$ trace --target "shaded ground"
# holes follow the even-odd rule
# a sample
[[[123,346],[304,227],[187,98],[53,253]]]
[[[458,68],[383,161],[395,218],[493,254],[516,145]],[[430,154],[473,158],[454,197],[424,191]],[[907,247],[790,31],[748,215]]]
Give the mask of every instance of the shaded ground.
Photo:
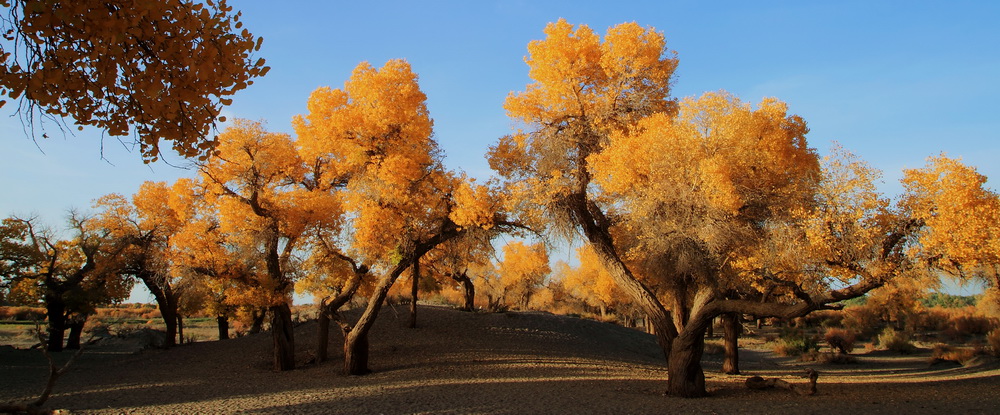
[[[121,342],[91,346],[59,383],[47,407],[71,409],[73,413],[130,414],[222,413],[431,413],[435,414],[602,413],[995,413],[1000,405],[1000,369],[995,359],[982,358],[971,366],[928,365],[929,352],[903,356],[875,352],[860,356],[854,365],[822,365],[801,363],[757,350],[741,350],[742,376],[717,375],[721,362],[718,356],[706,356],[706,373],[712,397],[692,400],[664,396],[666,374],[664,360],[652,336],[604,323],[539,313],[471,314],[431,306],[420,308],[418,329],[405,329],[405,310],[385,309],[372,337],[372,375],[360,377],[341,376],[340,333],[331,334],[332,361],[321,364],[307,364],[292,372],[270,372],[270,337],[266,334],[219,342],[204,342],[163,350],[134,351],[136,346]],[[40,351],[0,350],[0,402],[30,397],[44,385],[46,363]],[[818,396],[802,397],[783,391],[748,391],[741,382],[748,376],[780,377],[792,382],[806,382],[799,376],[806,366],[821,371]],[[315,342],[315,322],[295,329],[300,362],[309,362]]]

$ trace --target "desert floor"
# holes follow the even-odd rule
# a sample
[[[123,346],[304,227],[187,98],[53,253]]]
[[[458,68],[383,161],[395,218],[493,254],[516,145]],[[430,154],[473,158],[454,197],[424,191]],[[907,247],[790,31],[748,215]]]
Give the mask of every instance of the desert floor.
[[[407,315],[403,307],[386,307],[372,333],[371,375],[355,377],[341,375],[340,332],[331,329],[331,360],[320,364],[310,363],[316,338],[316,323],[305,323],[295,329],[300,368],[287,372],[270,371],[270,338],[267,333],[230,340],[194,343],[169,349],[136,351],[134,343],[110,341],[90,345],[58,383],[46,407],[67,409],[73,413],[122,414],[241,413],[253,414],[320,413],[532,414],[547,413],[838,413],[1000,413],[1000,365],[995,358],[979,357],[970,364],[929,364],[929,350],[907,355],[878,352],[860,353],[855,364],[804,363],[774,355],[749,338],[740,354],[742,375],[720,375],[721,355],[707,355],[704,360],[710,397],[695,400],[664,396],[666,373],[664,360],[652,336],[610,324],[543,313],[472,314],[435,306],[420,306],[417,329],[403,328]],[[39,350],[15,350],[9,347],[0,349],[0,402],[27,399],[43,389],[48,364]],[[816,396],[799,396],[783,390],[752,391],[743,387],[747,376],[779,377],[793,383],[805,383],[802,373],[807,366],[821,372]],[[57,353],[57,360],[67,360],[71,352]]]

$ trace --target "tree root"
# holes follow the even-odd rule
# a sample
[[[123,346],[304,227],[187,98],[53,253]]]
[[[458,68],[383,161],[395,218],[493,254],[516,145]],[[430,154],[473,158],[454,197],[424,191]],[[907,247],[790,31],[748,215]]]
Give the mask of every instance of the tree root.
[[[787,390],[800,395],[814,395],[816,392],[816,384],[819,374],[818,372],[810,368],[805,370],[809,380],[809,385],[795,385],[781,379],[775,378],[765,379],[759,376],[754,376],[746,379],[745,383],[748,388],[756,390],[779,388]]]

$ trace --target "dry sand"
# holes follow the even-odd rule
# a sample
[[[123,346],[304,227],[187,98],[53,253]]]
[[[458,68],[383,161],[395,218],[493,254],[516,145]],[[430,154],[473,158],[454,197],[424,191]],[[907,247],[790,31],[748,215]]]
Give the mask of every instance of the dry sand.
[[[121,343],[91,346],[57,385],[46,407],[70,409],[73,413],[118,414],[246,413],[250,414],[323,413],[531,414],[548,413],[781,413],[1000,413],[1000,366],[994,358],[982,358],[971,366],[928,365],[928,352],[905,356],[882,353],[860,355],[856,364],[824,365],[802,363],[754,349],[741,350],[741,376],[718,375],[721,356],[705,356],[710,398],[686,399],[664,396],[666,373],[664,360],[652,336],[609,324],[543,313],[469,314],[440,307],[420,306],[417,329],[405,329],[406,313],[401,307],[385,309],[372,334],[371,376],[341,376],[341,337],[334,329],[331,335],[331,360],[321,364],[304,364],[292,372],[271,372],[269,334],[134,353]],[[44,387],[46,363],[40,351],[0,350],[0,402],[30,397]],[[800,376],[806,366],[821,371],[817,396],[797,396],[781,390],[751,391],[742,386],[746,376],[780,377],[794,383],[806,383]],[[299,361],[309,361],[315,342],[316,323],[306,323],[295,329]]]

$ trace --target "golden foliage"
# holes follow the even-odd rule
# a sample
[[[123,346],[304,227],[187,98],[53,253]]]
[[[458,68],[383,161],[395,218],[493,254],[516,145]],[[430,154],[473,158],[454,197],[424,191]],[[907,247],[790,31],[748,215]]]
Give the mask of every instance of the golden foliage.
[[[226,121],[219,114],[222,106],[231,104],[231,95],[253,83],[253,78],[265,75],[269,69],[262,59],[254,59],[253,52],[259,50],[262,39],[254,37],[243,25],[240,12],[235,13],[225,0],[196,3],[190,0],[90,1],[7,0],[0,3],[9,10],[2,26],[9,47],[0,49],[0,93],[27,103],[28,114],[21,114],[30,124],[36,111],[56,117],[72,117],[78,126],[91,125],[105,130],[112,136],[136,135],[145,161],[157,160],[160,140],[172,141],[173,149],[183,156],[206,158],[215,142],[208,136],[216,121]]]

